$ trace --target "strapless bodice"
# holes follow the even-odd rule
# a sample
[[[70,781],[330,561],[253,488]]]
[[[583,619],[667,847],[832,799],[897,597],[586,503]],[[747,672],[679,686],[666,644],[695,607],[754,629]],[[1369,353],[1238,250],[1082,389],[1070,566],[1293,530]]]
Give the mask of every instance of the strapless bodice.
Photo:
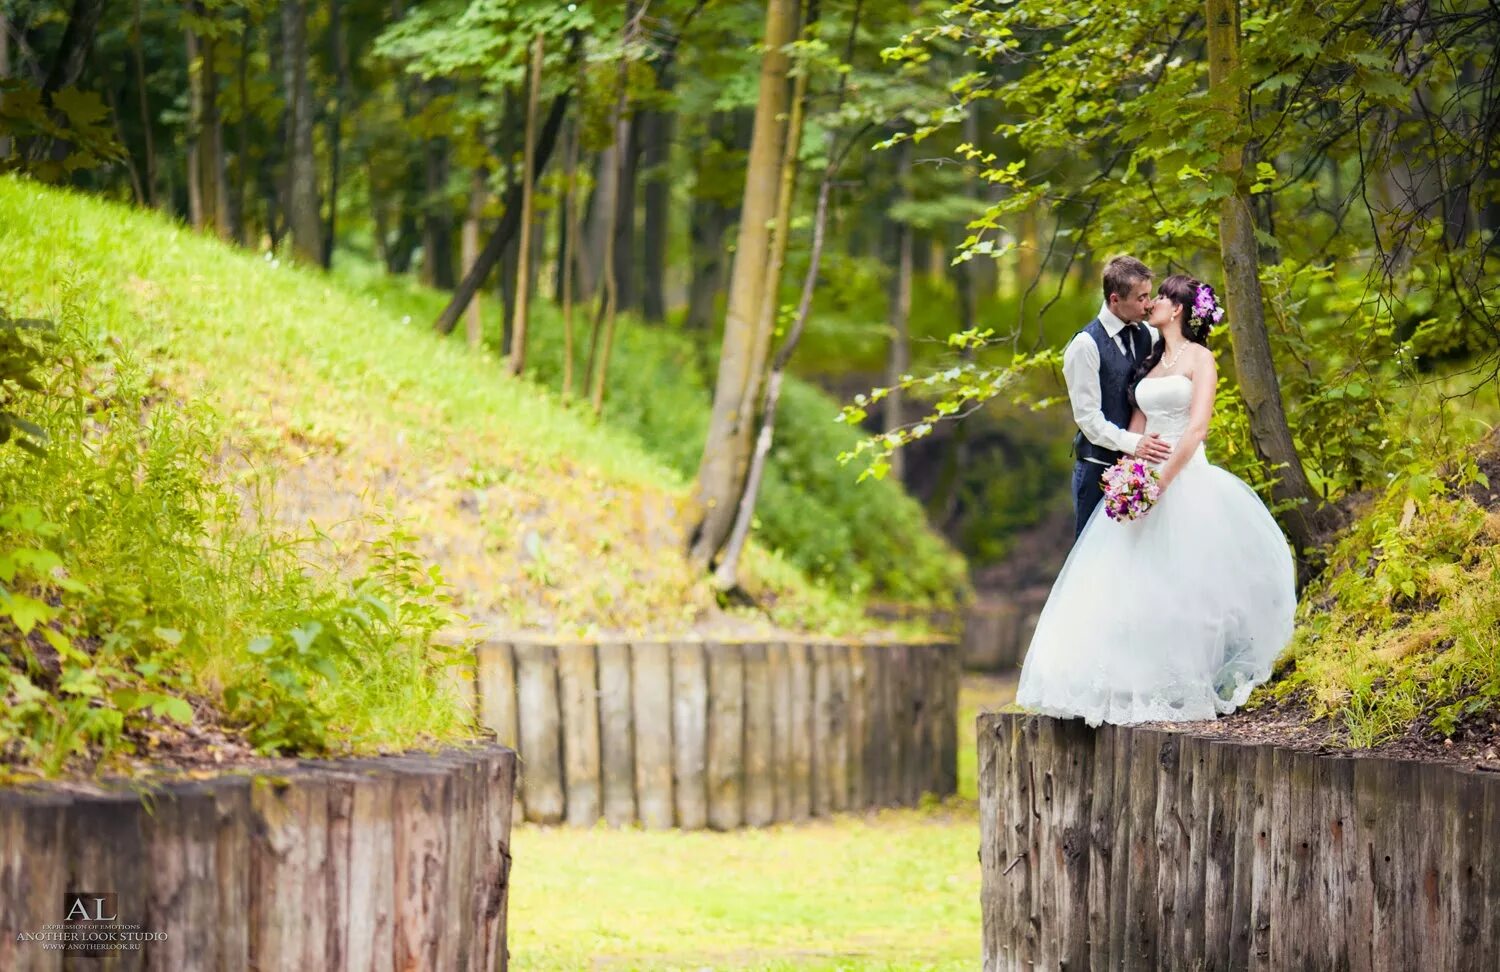
[[[1158,434],[1163,440],[1175,445],[1188,427],[1192,394],[1192,380],[1184,375],[1169,375],[1142,379],[1135,388],[1137,403],[1147,419],[1145,432]],[[1206,454],[1201,443],[1193,456],[1195,460],[1206,460]]]
[[[1180,437],[1188,426],[1192,393],[1192,381],[1185,375],[1168,375],[1141,379],[1136,388],[1136,402],[1147,418],[1146,433],[1155,433],[1166,439],[1174,441]]]

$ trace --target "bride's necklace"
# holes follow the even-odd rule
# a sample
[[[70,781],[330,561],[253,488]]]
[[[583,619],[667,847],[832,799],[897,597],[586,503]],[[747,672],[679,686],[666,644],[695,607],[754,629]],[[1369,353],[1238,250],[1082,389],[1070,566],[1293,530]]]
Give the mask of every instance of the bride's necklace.
[[[1173,354],[1170,359],[1165,365],[1163,369],[1163,373],[1170,373],[1174,369],[1177,362],[1189,342],[1183,342]]]

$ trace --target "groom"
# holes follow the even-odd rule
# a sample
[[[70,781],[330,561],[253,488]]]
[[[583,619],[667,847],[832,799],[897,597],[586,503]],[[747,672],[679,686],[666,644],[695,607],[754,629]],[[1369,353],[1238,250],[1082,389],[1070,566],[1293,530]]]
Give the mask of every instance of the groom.
[[[1128,396],[1133,369],[1148,355],[1156,336],[1152,328],[1144,322],[1151,299],[1152,271],[1140,261],[1128,256],[1117,256],[1108,263],[1103,274],[1104,303],[1097,317],[1073,338],[1064,351],[1063,374],[1075,422],[1080,427],[1073,444],[1075,464],[1072,482],[1075,516],[1075,541],[1102,498],[1101,473],[1126,453],[1154,462],[1163,462],[1170,454],[1170,445],[1155,434],[1144,435],[1127,431],[1132,412]]]

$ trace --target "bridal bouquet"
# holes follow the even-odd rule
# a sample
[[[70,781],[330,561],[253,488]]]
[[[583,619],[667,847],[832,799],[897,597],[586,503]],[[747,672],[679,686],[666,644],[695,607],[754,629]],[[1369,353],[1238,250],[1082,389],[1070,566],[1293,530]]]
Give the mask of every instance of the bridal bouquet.
[[[1161,490],[1160,478],[1156,469],[1140,459],[1127,456],[1122,458],[1104,472],[1102,478],[1105,509],[1107,516],[1118,521],[1134,520],[1144,516],[1159,497]]]

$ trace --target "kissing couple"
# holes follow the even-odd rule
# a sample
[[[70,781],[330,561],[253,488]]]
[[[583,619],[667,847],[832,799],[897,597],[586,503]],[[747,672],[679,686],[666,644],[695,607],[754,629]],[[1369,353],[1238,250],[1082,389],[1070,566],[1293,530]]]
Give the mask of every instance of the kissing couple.
[[[1028,710],[1060,717],[1081,717],[1090,725],[1211,719],[1234,710],[1270,675],[1272,663],[1291,638],[1296,600],[1294,563],[1285,538],[1260,499],[1246,483],[1208,460],[1205,447],[1219,378],[1208,336],[1225,315],[1212,286],[1178,273],[1153,286],[1154,274],[1142,261],[1121,255],[1104,267],[1101,311],[1067,345],[1062,369],[1075,422],[1073,490],[1076,540],[1038,620],[1021,673],[1016,702]],[[1107,491],[1136,491],[1106,500]]]

